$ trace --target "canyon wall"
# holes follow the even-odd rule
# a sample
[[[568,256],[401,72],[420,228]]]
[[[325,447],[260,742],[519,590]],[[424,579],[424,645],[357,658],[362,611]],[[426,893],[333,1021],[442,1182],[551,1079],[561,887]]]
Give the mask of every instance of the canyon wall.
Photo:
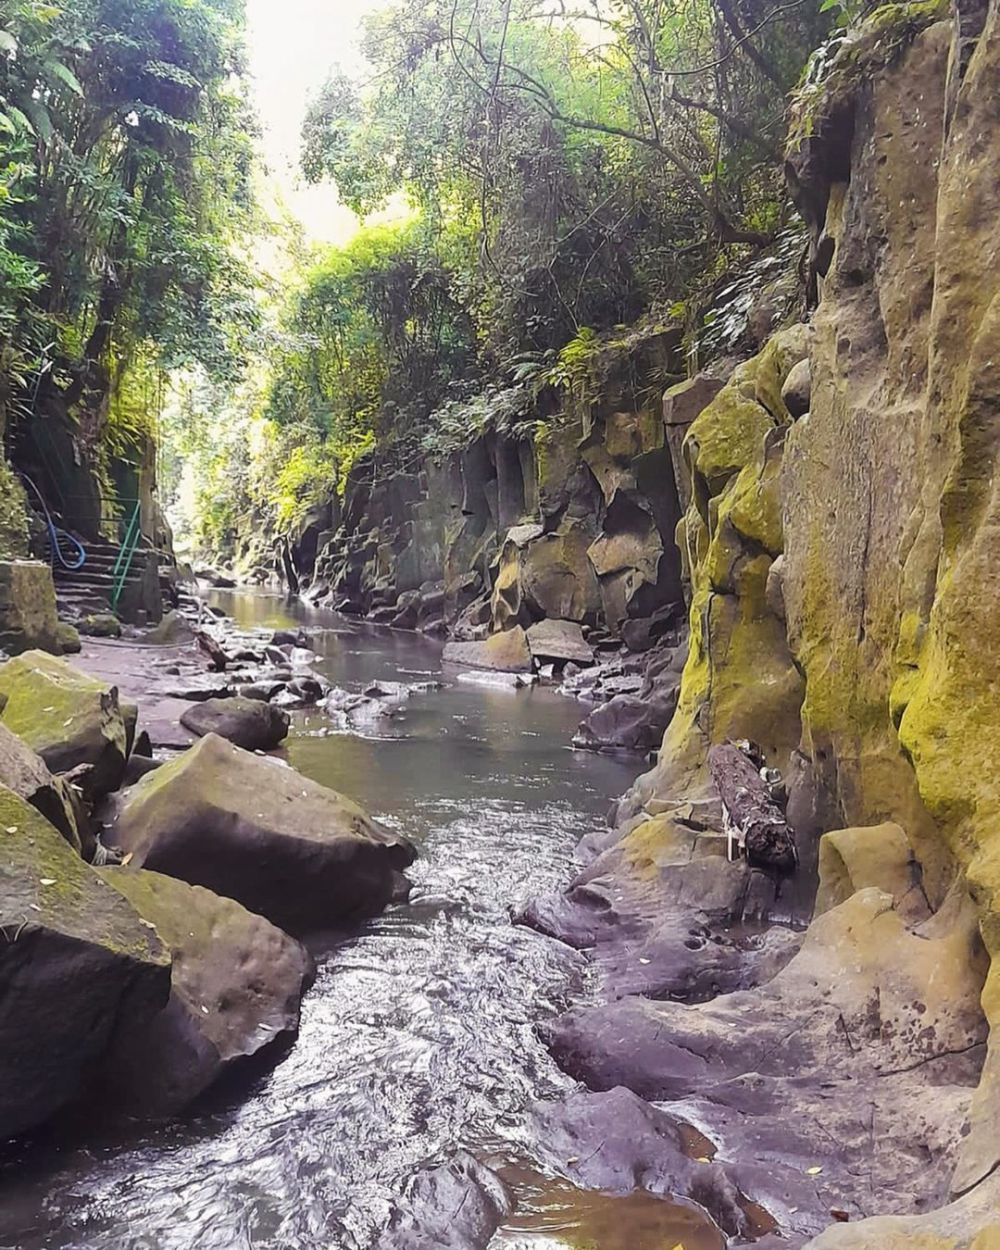
[[[293,574],[309,582],[311,598],[382,622],[473,639],[546,619],[567,620],[593,631],[630,635],[638,642],[657,616],[676,611],[682,603],[681,562],[674,536],[681,510],[671,454],[671,438],[661,410],[662,380],[684,372],[679,331],[667,328],[595,365],[601,377],[580,394],[566,393],[559,413],[522,430],[484,432],[459,450],[402,468],[376,455],[362,460],[350,475],[342,503],[319,508],[292,544]],[[704,379],[695,387],[698,395],[717,387]],[[680,402],[674,421],[685,420]]]
[[[810,229],[810,282],[817,305],[808,325],[780,333],[698,414],[683,443],[691,497],[679,533],[691,567],[691,646],[678,707],[655,765],[621,806],[620,854],[639,839],[665,853],[654,827],[681,799],[708,795],[707,747],[730,736],[754,738],[785,775],[805,875],[819,869],[824,899],[797,960],[752,999],[792,1017],[788,995],[808,953],[825,944],[827,986],[815,1003],[842,995],[871,956],[857,954],[864,926],[855,915],[847,948],[831,917],[860,902],[876,882],[901,927],[932,941],[972,899],[979,936],[955,967],[942,966],[926,984],[884,948],[866,1025],[850,1040],[854,1087],[883,1074],[870,1097],[872,1141],[851,1146],[856,1169],[896,1168],[881,1192],[862,1198],[811,1246],[958,1250],[998,1245],[1000,1131],[1000,799],[998,793],[1000,614],[998,456],[1000,452],[1000,4],[963,4],[951,17],[927,3],[885,7],[845,40],[820,80],[801,93],[793,115],[788,170],[794,197]],[[920,1115],[920,1141],[898,1120],[906,1095],[885,1078],[959,1053],[976,1055],[975,1027],[948,1053],[936,1010],[974,1022],[980,992],[987,1046],[966,1074],[939,1075]],[[920,1049],[885,1057],[908,1033],[907,1010],[889,1006],[900,993],[913,995],[927,1025]],[[888,882],[917,881],[932,919],[909,920]],[[902,830],[906,874],[871,873]],[[828,1109],[816,1114],[815,1133],[848,1133]],[[661,1040],[680,1027],[666,1009],[656,1014]],[[833,1091],[840,1050],[830,1040],[825,1061]],[[984,984],[974,973],[980,940],[990,963]],[[746,1060],[752,1068],[754,1021],[746,1015]],[[903,1178],[910,1197],[891,1194]],[[839,1093],[842,1109],[857,1092]],[[793,1047],[786,1071],[798,1071]]]

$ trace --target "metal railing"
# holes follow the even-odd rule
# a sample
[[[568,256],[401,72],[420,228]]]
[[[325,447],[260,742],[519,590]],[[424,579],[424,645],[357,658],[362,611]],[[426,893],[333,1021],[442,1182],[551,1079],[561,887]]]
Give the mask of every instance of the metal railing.
[[[142,538],[140,522],[140,501],[136,500],[134,508],[125,535],[121,542],[112,572],[113,586],[110,603],[113,611],[117,609],[136,550]]]

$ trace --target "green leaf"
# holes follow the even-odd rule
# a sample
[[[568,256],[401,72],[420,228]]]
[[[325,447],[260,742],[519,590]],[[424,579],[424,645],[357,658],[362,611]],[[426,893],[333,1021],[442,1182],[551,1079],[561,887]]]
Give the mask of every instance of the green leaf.
[[[14,106],[9,106],[8,111],[10,118],[19,126],[33,135],[37,133],[35,127],[30,119],[22,110]]]
[[[25,101],[25,111],[30,119],[30,130],[47,143],[51,141],[54,132],[52,120],[48,110],[39,100]]]
[[[75,74],[65,65],[58,61],[47,61],[43,67],[43,73],[51,80],[55,80],[62,83],[79,96],[83,96],[83,89]]]

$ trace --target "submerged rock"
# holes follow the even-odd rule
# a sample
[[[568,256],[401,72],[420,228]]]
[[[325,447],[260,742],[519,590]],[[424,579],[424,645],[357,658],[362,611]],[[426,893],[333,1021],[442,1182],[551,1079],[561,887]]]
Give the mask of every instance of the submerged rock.
[[[0,785],[0,1055],[0,1139],[19,1134],[39,1124],[82,1094],[120,1028],[140,1027],[164,1006],[170,989],[170,959],[153,931],[144,925],[131,906],[82,861],[60,833],[22,798]]]
[[[210,733],[176,760],[151,773],[123,796],[115,822],[105,838],[131,854],[130,869],[145,867],[199,885],[237,901],[293,934],[334,927],[345,920],[379,911],[405,886],[399,871],[413,861],[414,849],[405,839],[382,828],[352,801],[275,761],[246,752]]]
[[[138,711],[134,704],[120,701],[117,689],[87,675],[64,661],[39,651],[30,651],[0,666],[0,702],[5,701],[0,720],[42,758],[53,773],[63,773],[85,766],[85,774],[80,779],[84,794],[92,800],[116,788],[121,781],[134,735]]]
[[[391,1218],[389,1226],[375,1244],[374,1250],[459,1250],[485,1250],[505,1217],[513,1208],[511,1197],[499,1177],[466,1152],[460,1152],[448,1163],[419,1173],[411,1183],[406,1198]]]
[[[180,718],[180,724],[201,737],[213,733],[247,750],[272,750],[287,736],[290,724],[288,715],[281,709],[258,699],[234,696],[229,698],[211,699],[197,703],[183,712]]]
[[[602,1093],[577,1092],[562,1102],[537,1107],[533,1119],[533,1137],[542,1163],[569,1178],[577,1186],[623,1196],[640,1188],[681,1205],[694,1204],[703,1209],[729,1237],[750,1233],[745,1199],[725,1167],[700,1156],[704,1145],[696,1143],[698,1136],[684,1120],[651,1106],[629,1090],[618,1087]]]
[[[120,1031],[111,1054],[107,1098],[130,1114],[165,1115],[179,1111],[210,1086],[227,1068],[298,1031],[300,997],[311,970],[311,960],[299,942],[232,900],[157,872],[102,869],[101,876],[151,925],[172,956],[170,1001],[156,1015]]]

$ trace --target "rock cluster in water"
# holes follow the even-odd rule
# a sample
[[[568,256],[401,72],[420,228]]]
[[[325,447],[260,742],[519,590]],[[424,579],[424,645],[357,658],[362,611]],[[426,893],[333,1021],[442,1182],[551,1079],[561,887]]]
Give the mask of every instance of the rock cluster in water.
[[[120,698],[117,689],[48,654],[32,650],[0,666],[0,1050],[0,1138],[32,1130],[72,1103],[99,1102],[103,1114],[167,1115],[186,1107],[233,1064],[265,1050],[297,1030],[300,998],[311,977],[311,961],[299,939],[376,912],[407,889],[402,872],[415,854],[405,839],[382,828],[350,800],[295,773],[284,763],[219,735],[260,749],[287,732],[287,717],[269,704],[241,698],[196,704],[198,743],[164,764],[137,753],[142,722],[139,707]]]

